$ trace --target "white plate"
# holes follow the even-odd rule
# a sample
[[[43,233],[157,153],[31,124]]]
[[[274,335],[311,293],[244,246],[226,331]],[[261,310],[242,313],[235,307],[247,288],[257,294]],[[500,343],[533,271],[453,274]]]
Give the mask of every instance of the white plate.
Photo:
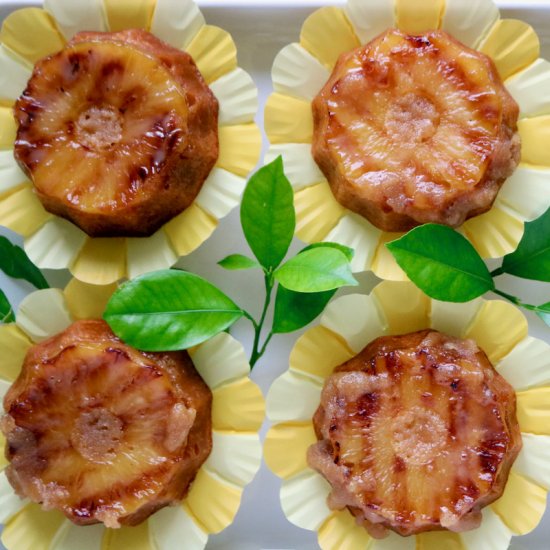
[[[237,45],[239,65],[252,75],[260,90],[260,108],[258,123],[262,125],[264,103],[271,90],[270,68],[274,57],[283,46],[298,39],[300,28],[307,15],[319,6],[344,4],[341,0],[328,1],[314,0],[198,0],[207,22],[222,27],[231,33]],[[207,549],[234,550],[283,549],[318,550],[316,534],[293,526],[284,517],[279,501],[280,480],[263,465],[255,479],[245,490],[241,507],[234,523],[222,533],[210,537]],[[259,313],[263,298],[263,280],[256,272],[226,272],[215,263],[230,253],[250,253],[240,229],[238,209],[222,221],[212,237],[201,247],[178,264],[208,279],[222,289],[242,307],[255,314]],[[541,40],[542,56],[550,60],[550,0],[515,1],[497,0],[504,17],[521,19],[533,25]],[[274,337],[270,349],[257,365],[252,375],[265,394],[273,380],[286,369],[290,350],[301,332]],[[526,302],[539,303],[550,301],[550,285],[533,283],[521,284],[518,279],[504,276],[499,279],[499,288],[524,298]],[[550,546],[550,506],[540,526],[529,535],[514,539],[510,548],[514,550],[547,550]],[[28,284],[8,279],[0,272],[0,287],[6,291],[14,306],[32,289]],[[526,312],[532,335],[550,342],[550,328],[534,315]],[[233,334],[250,350],[252,342],[250,323],[241,321],[234,327]],[[40,4],[30,1],[13,2],[0,0],[0,22],[10,12],[19,7]],[[361,274],[359,278],[361,285],[358,291],[368,293],[377,281],[372,274]],[[68,280],[68,275],[54,272],[46,272],[52,286],[63,286]],[[21,244],[21,239],[1,227],[0,234],[9,236],[12,241]],[[297,252],[303,245],[295,238],[290,254]]]

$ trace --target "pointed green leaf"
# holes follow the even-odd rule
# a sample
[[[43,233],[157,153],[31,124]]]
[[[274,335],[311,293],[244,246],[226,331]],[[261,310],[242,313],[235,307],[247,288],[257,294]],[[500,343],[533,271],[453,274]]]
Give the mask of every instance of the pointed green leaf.
[[[537,306],[532,310],[548,325],[550,326],[550,302],[547,302],[547,303]]]
[[[242,270],[260,268],[261,270],[261,265],[254,260],[246,256],[239,254],[232,254],[223,259],[218,262],[218,264],[225,269],[230,270]]]
[[[524,234],[516,250],[504,257],[502,265],[501,271],[520,277],[527,279],[550,282],[550,208],[545,213],[534,221],[525,223]]]
[[[10,323],[15,321],[15,317],[13,309],[7,297],[4,292],[0,288],[0,323]]]
[[[436,224],[426,224],[413,229],[400,238],[386,245],[400,266],[415,285],[430,297],[439,300],[453,302],[465,302],[477,297],[494,288],[493,280],[485,264],[475,249],[467,239],[449,227]]]
[[[282,158],[278,157],[271,163],[263,167],[251,177],[244,192],[240,210],[242,228],[249,246],[260,263],[266,270],[275,269],[285,257],[293,237],[295,228],[295,214],[293,202],[293,191],[289,181],[284,174]]]
[[[314,248],[324,247],[333,248],[341,251],[347,257],[348,261],[352,261],[354,255],[354,251],[352,248],[342,245],[338,243],[328,241],[326,242],[321,242],[313,243],[307,246],[303,250],[302,248],[301,253]]]
[[[0,236],[0,269],[8,276],[19,279],[23,279],[39,289],[49,288],[49,285],[39,269],[33,264],[21,247],[12,244],[6,237]]]
[[[358,284],[352,275],[348,259],[344,253],[333,247],[322,246],[313,248],[300,253],[288,261],[274,272],[274,276],[279,283],[286,288],[298,292],[322,292],[335,289],[344,286],[354,286]]]
[[[243,315],[243,311],[229,298],[212,284],[198,276],[188,272],[173,270],[163,270],[143,275],[121,285],[110,299],[104,314],[104,318],[119,337],[131,346],[147,351],[160,351],[181,350],[200,343],[229,327]]]

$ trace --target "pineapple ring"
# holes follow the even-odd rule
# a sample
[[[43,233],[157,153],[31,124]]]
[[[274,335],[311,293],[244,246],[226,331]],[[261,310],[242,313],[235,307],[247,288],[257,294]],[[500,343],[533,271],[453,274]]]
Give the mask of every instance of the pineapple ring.
[[[19,376],[7,393],[4,404],[6,414],[1,423],[7,442],[7,458],[11,461],[5,473],[19,495],[27,497],[49,509],[61,510],[72,522],[81,525],[103,522],[107,527],[138,524],[159,509],[182,499],[199,469],[210,453],[212,446],[211,411],[212,393],[195,370],[187,353],[142,353],[124,344],[114,336],[103,320],[77,321],[63,332],[29,349]]]
[[[46,210],[70,220],[91,236],[148,236],[192,203],[218,157],[217,117],[219,105],[189,55],[166,44],[141,29],[115,33],[78,33],[62,51],[38,62],[24,92],[15,105],[15,116],[19,126],[14,149],[16,158],[33,182],[37,193]]]
[[[386,231],[403,231],[421,223],[435,222],[457,227],[467,218],[483,213],[491,207],[500,187],[518,164],[520,151],[517,129],[518,107],[504,87],[492,61],[488,57],[461,44],[443,31],[431,31],[419,36],[411,36],[391,28],[366,45],[341,55],[327,83],[313,101],[314,136],[313,141],[313,156],[329,182],[334,196],[345,207],[362,215],[379,228]]]
[[[348,507],[373,537],[386,536],[388,527],[403,536],[434,530],[463,531],[478,526],[481,520],[480,509],[502,496],[511,465],[521,449],[521,436],[515,413],[515,396],[513,388],[496,372],[483,351],[471,340],[458,340],[431,329],[403,335],[377,338],[355,357],[335,369],[325,382],[320,405],[313,419],[318,440],[308,451],[308,464],[327,478],[333,487],[328,506],[337,509]]]

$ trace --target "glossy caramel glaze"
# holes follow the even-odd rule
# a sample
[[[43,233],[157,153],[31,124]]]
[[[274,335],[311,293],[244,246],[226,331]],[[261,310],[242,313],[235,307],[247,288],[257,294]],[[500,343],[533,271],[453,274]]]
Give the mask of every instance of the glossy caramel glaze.
[[[328,503],[334,509],[348,508],[373,537],[384,537],[388,528],[404,536],[432,530],[464,531],[479,526],[482,508],[500,497],[504,489],[510,468],[521,448],[521,437],[516,415],[515,393],[512,387],[496,372],[483,351],[472,341],[452,338],[431,329],[403,335],[377,338],[352,359],[336,368],[325,384],[320,405],[314,416],[314,424],[319,442],[308,450],[308,463],[328,480],[333,488]]]
[[[76,35],[62,51],[38,62],[24,92],[16,103],[14,112],[18,127],[15,148],[16,159],[32,180],[38,196],[47,210],[70,220],[91,236],[148,236],[192,203],[218,157],[218,103],[189,55],[166,44],[144,30],[127,30],[115,33],[82,32]]]
[[[196,371],[187,353],[144,353],[127,346],[114,336],[104,320],[77,321],[62,333],[31,348],[27,354],[20,374],[6,395],[1,426],[6,439],[7,477],[19,495],[41,504],[44,509],[58,509],[75,523],[81,525],[103,522],[107,527],[137,524],[159,509],[182,499],[212,447],[211,418],[211,392]]]
[[[520,145],[517,129],[518,107],[503,85],[492,61],[482,53],[469,49],[442,31],[431,31],[419,36],[411,36],[391,28],[361,48],[341,55],[328,81],[312,103],[314,122],[313,156],[327,178],[337,200],[347,208],[362,215],[379,228],[388,231],[404,231],[420,223],[435,222],[457,227],[466,219],[484,212],[490,208],[502,184],[519,163]]]

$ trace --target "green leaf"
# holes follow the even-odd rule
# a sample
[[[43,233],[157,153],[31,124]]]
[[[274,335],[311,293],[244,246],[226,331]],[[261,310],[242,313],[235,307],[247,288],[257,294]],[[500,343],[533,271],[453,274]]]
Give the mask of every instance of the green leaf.
[[[425,224],[410,231],[402,237],[386,245],[400,266],[417,287],[429,296],[438,300],[453,302],[465,302],[477,297],[494,288],[493,280],[485,264],[475,249],[467,239],[449,227],[436,224]]]
[[[315,319],[324,309],[327,304],[336,292],[337,289],[321,292],[307,293],[295,292],[287,289],[281,285],[278,285],[274,311],[273,326],[272,331],[275,333],[286,333],[295,331],[305,326]]]
[[[516,250],[503,258],[502,268],[496,272],[503,272],[527,279],[550,282],[550,208],[542,216],[531,222],[526,222],[523,236]]]
[[[546,324],[550,326],[550,302],[548,302],[532,308],[531,308]]]
[[[248,244],[261,265],[267,270],[275,269],[285,257],[293,237],[295,228],[295,214],[293,202],[293,191],[289,181],[284,174],[282,158],[278,157],[271,163],[263,167],[251,177],[244,192],[240,212],[242,228]]]
[[[352,248],[342,245],[338,243],[330,242],[318,242],[309,245],[304,248],[300,253],[315,248],[324,247],[333,248],[341,251],[347,258],[350,263],[354,256],[354,251]]]
[[[7,238],[0,236],[0,269],[8,276],[19,279],[23,279],[39,289],[45,289],[50,287],[40,271],[31,261],[21,247],[12,244]]]
[[[15,317],[13,309],[7,297],[4,292],[0,288],[0,323],[10,323],[15,321]]]
[[[273,275],[283,287],[296,292],[321,292],[335,289],[344,286],[354,286],[358,284],[352,275],[348,259],[344,253],[332,247],[321,246],[313,248],[300,253],[276,270]]]
[[[225,269],[230,270],[242,270],[260,268],[261,270],[261,265],[254,260],[246,256],[239,254],[231,254],[217,263]]]
[[[110,299],[104,314],[104,318],[119,337],[131,346],[147,351],[160,351],[181,350],[200,343],[226,329],[243,316],[243,311],[230,299],[212,284],[198,276],[184,271],[164,270],[146,274],[121,285]]]

